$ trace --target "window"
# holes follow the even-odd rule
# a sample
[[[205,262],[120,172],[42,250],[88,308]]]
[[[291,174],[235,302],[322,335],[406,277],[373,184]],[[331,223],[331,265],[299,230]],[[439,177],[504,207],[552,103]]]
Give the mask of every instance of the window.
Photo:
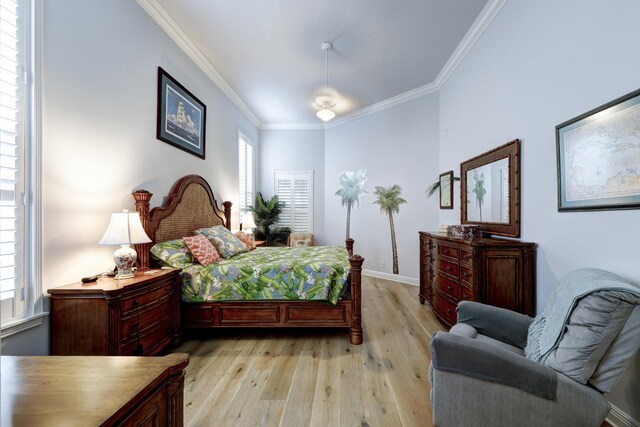
[[[39,145],[34,117],[39,116],[36,110],[39,106],[35,99],[37,81],[34,77],[35,59],[35,16],[40,16],[41,3],[34,3],[30,0],[0,0],[0,317],[3,337],[41,323],[42,301],[40,282],[40,258],[35,243],[40,236],[39,213],[40,196],[34,177],[39,176]]]
[[[283,206],[278,225],[290,227],[292,232],[308,232],[313,233],[313,170],[299,171],[279,170],[275,172],[275,192]]]
[[[240,130],[238,133],[239,171],[239,202],[240,218],[254,203],[254,145]]]

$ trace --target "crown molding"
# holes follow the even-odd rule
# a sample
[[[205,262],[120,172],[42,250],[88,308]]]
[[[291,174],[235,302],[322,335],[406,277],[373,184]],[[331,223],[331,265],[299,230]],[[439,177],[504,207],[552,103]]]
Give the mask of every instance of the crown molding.
[[[325,130],[325,125],[318,123],[264,123],[260,125],[260,130]]]
[[[439,90],[453,73],[457,67],[462,61],[466,55],[471,49],[508,0],[489,0],[481,12],[454,51],[439,73],[434,82]]]
[[[257,117],[227,82],[219,72],[186,34],[161,6],[154,0],[135,0],[143,9],[169,36],[207,76],[247,117],[256,127],[261,127],[261,122]]]
[[[345,115],[325,125],[325,128],[335,127],[356,119],[414,99],[427,94],[439,91],[458,66],[475,43],[480,37],[508,0],[489,0],[441,70],[434,82],[425,85],[388,99],[364,108]]]
[[[161,6],[154,0],[135,0],[193,61],[231,100],[249,119],[255,126],[262,130],[295,130],[328,129],[385,109],[404,103],[427,94],[439,91],[508,0],[489,0],[441,70],[433,82],[377,103],[342,116],[326,124],[308,123],[261,123],[258,118],[249,108],[206,57],[189,38]]]
[[[353,112],[342,116],[326,124],[324,128],[331,128],[370,114],[401,104],[430,93],[436,92],[439,88],[433,83],[431,83],[403,93],[393,97]]]

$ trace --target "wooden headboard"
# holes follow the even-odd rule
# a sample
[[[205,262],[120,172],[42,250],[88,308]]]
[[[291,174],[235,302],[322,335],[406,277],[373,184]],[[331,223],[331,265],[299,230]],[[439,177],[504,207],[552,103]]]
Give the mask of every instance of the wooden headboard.
[[[139,268],[149,267],[149,250],[153,244],[193,235],[194,230],[219,225],[225,225],[229,230],[231,226],[231,209],[232,203],[228,201],[223,202],[223,210],[219,209],[211,188],[205,179],[198,175],[187,175],[176,182],[162,206],[149,210],[150,201],[152,193],[141,189],[132,193],[136,203],[136,209],[140,215],[143,227],[153,242],[135,246],[138,256]]]

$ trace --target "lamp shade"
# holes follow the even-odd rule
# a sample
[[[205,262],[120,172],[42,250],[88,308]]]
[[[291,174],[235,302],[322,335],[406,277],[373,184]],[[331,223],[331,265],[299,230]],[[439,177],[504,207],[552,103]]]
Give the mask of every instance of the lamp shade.
[[[246,230],[251,230],[257,228],[257,224],[256,226],[253,216],[252,212],[248,212],[243,214],[241,224],[242,222],[242,228]]]
[[[109,225],[106,231],[98,243],[100,245],[120,245],[148,243],[152,241],[145,232],[141,222],[140,217],[138,212],[129,212],[126,209],[121,212],[112,213]]]

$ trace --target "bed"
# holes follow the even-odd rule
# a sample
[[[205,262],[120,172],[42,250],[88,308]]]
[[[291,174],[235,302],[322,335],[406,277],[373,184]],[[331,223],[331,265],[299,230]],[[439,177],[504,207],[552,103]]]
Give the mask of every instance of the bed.
[[[298,299],[242,299],[235,298],[231,300],[203,300],[201,292],[188,291],[194,272],[187,269],[182,270],[183,284],[183,295],[181,307],[182,329],[243,327],[254,328],[302,327],[348,329],[351,344],[360,345],[363,341],[361,322],[361,270],[364,259],[358,255],[353,255],[353,239],[346,239],[344,259],[348,263],[344,269],[344,285],[330,291],[324,300],[309,300],[305,294]],[[231,231],[231,202],[225,201],[220,209],[211,188],[205,179],[197,175],[188,175],[177,181],[161,206],[150,209],[151,192],[139,190],[132,193],[143,225],[152,242],[137,246],[139,268],[153,267],[153,261],[150,255],[150,248],[156,243],[169,241],[192,235],[196,229],[222,225]],[[246,266],[268,258],[273,248],[257,248],[244,261]],[[338,249],[310,249],[319,253],[306,253],[306,257],[325,257],[319,252],[328,251],[340,256]],[[309,273],[313,260],[309,259],[309,265],[296,267],[305,269]],[[325,272],[324,264],[315,263],[316,270]],[[278,276],[278,280],[287,280],[287,273]],[[253,292],[253,298],[264,297],[265,291],[259,296]],[[288,248],[284,250],[299,251],[304,248]],[[223,266],[215,267],[227,273]],[[277,262],[275,255],[273,262]]]

